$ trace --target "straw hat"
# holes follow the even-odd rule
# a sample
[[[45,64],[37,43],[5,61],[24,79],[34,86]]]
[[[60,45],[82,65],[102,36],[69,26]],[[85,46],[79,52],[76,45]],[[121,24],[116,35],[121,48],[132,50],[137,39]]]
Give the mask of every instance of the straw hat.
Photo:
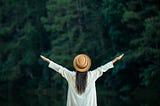
[[[84,72],[88,71],[91,66],[91,59],[89,58],[90,57],[84,54],[80,54],[78,55],[74,58],[73,65],[76,70],[80,72]]]

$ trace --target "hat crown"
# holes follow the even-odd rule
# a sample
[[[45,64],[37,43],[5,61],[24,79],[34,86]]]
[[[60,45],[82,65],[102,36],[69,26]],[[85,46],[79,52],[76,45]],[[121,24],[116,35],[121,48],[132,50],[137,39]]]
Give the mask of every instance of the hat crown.
[[[85,56],[81,56],[81,54],[77,59],[77,61],[76,62],[78,67],[81,68],[85,68],[87,65],[87,61]]]
[[[76,70],[77,71],[81,72],[85,72],[88,71],[91,66],[91,59],[89,58],[90,57],[84,54],[80,54],[76,56],[73,61],[73,65]]]

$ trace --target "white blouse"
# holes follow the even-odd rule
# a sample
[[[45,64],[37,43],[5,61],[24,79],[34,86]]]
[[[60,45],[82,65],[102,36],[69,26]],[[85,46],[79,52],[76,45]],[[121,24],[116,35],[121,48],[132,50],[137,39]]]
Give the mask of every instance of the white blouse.
[[[49,68],[53,69],[59,73],[67,80],[68,84],[68,91],[67,102],[67,106],[97,106],[97,100],[96,91],[95,82],[99,77],[103,75],[103,72],[105,72],[111,68],[113,68],[114,67],[112,62],[108,62],[108,63],[92,71],[88,71],[88,75],[87,84],[85,91],[85,92],[80,95],[81,94],[78,94],[75,83],[76,77],[76,71],[69,71],[69,70],[65,68],[60,65],[57,64],[52,61],[51,61],[48,66]]]

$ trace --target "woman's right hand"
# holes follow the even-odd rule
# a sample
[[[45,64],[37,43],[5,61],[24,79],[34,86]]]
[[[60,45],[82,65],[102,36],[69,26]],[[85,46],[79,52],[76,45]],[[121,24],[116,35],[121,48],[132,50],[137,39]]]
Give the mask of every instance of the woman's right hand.
[[[116,60],[120,60],[124,55],[125,54],[122,54],[116,58],[118,59]]]
[[[51,61],[51,60],[41,55],[40,56],[42,59],[43,60],[46,62],[50,63]]]

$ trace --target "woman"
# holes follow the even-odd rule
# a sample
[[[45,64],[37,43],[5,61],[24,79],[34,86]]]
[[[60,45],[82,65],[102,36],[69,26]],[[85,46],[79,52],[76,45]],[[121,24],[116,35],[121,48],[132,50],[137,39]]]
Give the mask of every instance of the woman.
[[[97,102],[96,89],[95,83],[98,78],[103,75],[103,72],[105,72],[111,68],[115,67],[113,65],[113,64],[122,58],[124,54],[121,55],[117,57],[111,61],[104,65],[92,71],[88,71],[91,66],[91,59],[86,55],[84,54],[80,54],[76,56],[73,61],[73,65],[76,70],[77,71],[70,71],[62,66],[55,63],[49,59],[41,55],[41,58],[45,61],[49,63],[48,67],[58,72],[59,73],[67,80],[68,84],[68,91],[67,102],[67,106],[97,106]]]

